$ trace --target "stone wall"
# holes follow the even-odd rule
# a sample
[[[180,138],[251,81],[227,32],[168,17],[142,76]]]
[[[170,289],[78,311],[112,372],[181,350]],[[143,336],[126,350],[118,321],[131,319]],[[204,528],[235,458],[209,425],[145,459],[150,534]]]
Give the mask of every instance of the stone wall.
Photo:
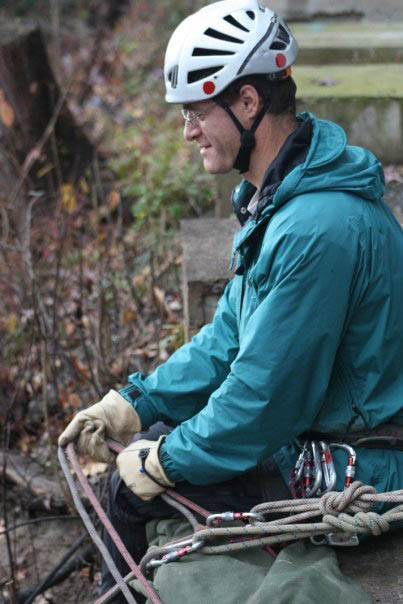
[[[181,235],[183,250],[183,288],[185,332],[185,339],[189,340],[203,325],[211,321],[215,311],[218,300],[232,275],[229,269],[233,235],[239,227],[239,223],[234,216],[225,219],[213,218],[182,220],[181,225]],[[385,196],[385,200],[394,213],[403,228],[403,183],[394,181],[388,184]]]

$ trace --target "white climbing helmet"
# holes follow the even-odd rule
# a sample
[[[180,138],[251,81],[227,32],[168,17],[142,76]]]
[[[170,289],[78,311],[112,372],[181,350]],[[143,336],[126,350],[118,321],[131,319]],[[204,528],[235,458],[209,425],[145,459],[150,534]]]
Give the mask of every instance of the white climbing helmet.
[[[282,19],[268,8],[262,7],[257,0],[223,0],[206,6],[184,20],[176,29],[172,35],[166,50],[164,71],[166,88],[166,101],[170,103],[188,103],[205,100],[219,94],[233,81],[245,75],[258,74],[281,74],[295,61],[299,46]]]

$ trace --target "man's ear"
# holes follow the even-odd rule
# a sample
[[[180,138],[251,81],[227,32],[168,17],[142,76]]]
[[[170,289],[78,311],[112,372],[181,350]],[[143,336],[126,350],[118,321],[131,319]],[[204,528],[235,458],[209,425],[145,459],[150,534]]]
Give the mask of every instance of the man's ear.
[[[261,99],[259,94],[254,86],[246,84],[242,86],[239,92],[239,99],[242,110],[245,117],[253,120],[257,115],[261,107]]]

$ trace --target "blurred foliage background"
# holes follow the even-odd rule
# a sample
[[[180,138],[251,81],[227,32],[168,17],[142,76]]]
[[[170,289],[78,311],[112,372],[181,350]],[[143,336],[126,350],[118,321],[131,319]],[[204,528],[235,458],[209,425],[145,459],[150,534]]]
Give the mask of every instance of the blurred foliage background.
[[[74,154],[68,140],[57,141],[56,108],[48,114],[47,152],[35,139],[17,156],[6,135],[17,129],[17,112],[6,84],[0,82],[0,159],[11,163],[16,175],[13,188],[25,192],[16,222],[14,196],[0,193],[0,404],[1,450],[7,455],[21,454],[39,465],[46,476],[59,481],[55,447],[61,430],[77,411],[99,400],[108,389],[124,386],[131,371],[149,372],[183,343],[181,280],[181,248],[178,234],[180,219],[211,213],[217,193],[213,179],[202,170],[199,153],[183,143],[183,122],[179,107],[167,105],[164,100],[163,64],[165,47],[173,29],[186,15],[207,3],[195,0],[161,0],[157,3],[134,0],[3,0],[0,6],[0,26],[20,37],[20,25],[41,29],[52,71],[75,125],[85,134],[94,152],[75,180],[66,176],[60,152]],[[38,557],[26,554],[34,547],[21,536],[9,543],[0,566],[0,573],[9,578],[16,594],[37,580],[42,566]],[[4,461],[2,479],[3,505],[0,515],[7,536],[8,527],[39,512],[33,511],[30,491],[9,484]],[[80,602],[75,582],[67,589],[52,593],[53,601]],[[46,514],[52,504],[47,499],[43,504]],[[35,497],[35,510],[41,505]]]
[[[29,176],[34,178],[19,226],[12,226],[10,200],[0,196],[0,285],[2,293],[0,312],[0,416],[4,448],[21,447],[34,454],[39,442],[44,459],[52,453],[61,428],[77,410],[94,402],[109,388],[123,386],[128,374],[137,370],[147,372],[170,355],[183,342],[182,305],[180,286],[181,250],[178,235],[179,219],[211,212],[216,193],[214,180],[202,170],[199,154],[183,142],[181,108],[167,105],[164,100],[163,64],[165,47],[173,29],[185,16],[205,3],[195,0],[160,0],[157,4],[136,0],[3,0],[0,9],[0,21],[10,29],[22,23],[40,27],[44,37],[52,70],[77,126],[81,128],[93,146],[94,155],[77,182],[67,180],[61,172],[56,144],[51,155],[40,154]],[[3,97],[3,128],[13,129],[14,114],[5,89]],[[0,135],[0,151],[4,157],[12,153]],[[19,166],[20,171],[33,149],[27,148]]]

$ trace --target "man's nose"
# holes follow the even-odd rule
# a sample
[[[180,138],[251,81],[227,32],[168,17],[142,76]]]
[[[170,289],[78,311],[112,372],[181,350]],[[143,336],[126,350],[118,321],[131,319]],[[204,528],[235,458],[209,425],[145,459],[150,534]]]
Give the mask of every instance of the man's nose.
[[[183,135],[185,140],[189,142],[190,142],[199,135],[200,131],[200,127],[198,123],[196,121],[196,126],[194,126],[191,122],[187,121],[185,121]]]

